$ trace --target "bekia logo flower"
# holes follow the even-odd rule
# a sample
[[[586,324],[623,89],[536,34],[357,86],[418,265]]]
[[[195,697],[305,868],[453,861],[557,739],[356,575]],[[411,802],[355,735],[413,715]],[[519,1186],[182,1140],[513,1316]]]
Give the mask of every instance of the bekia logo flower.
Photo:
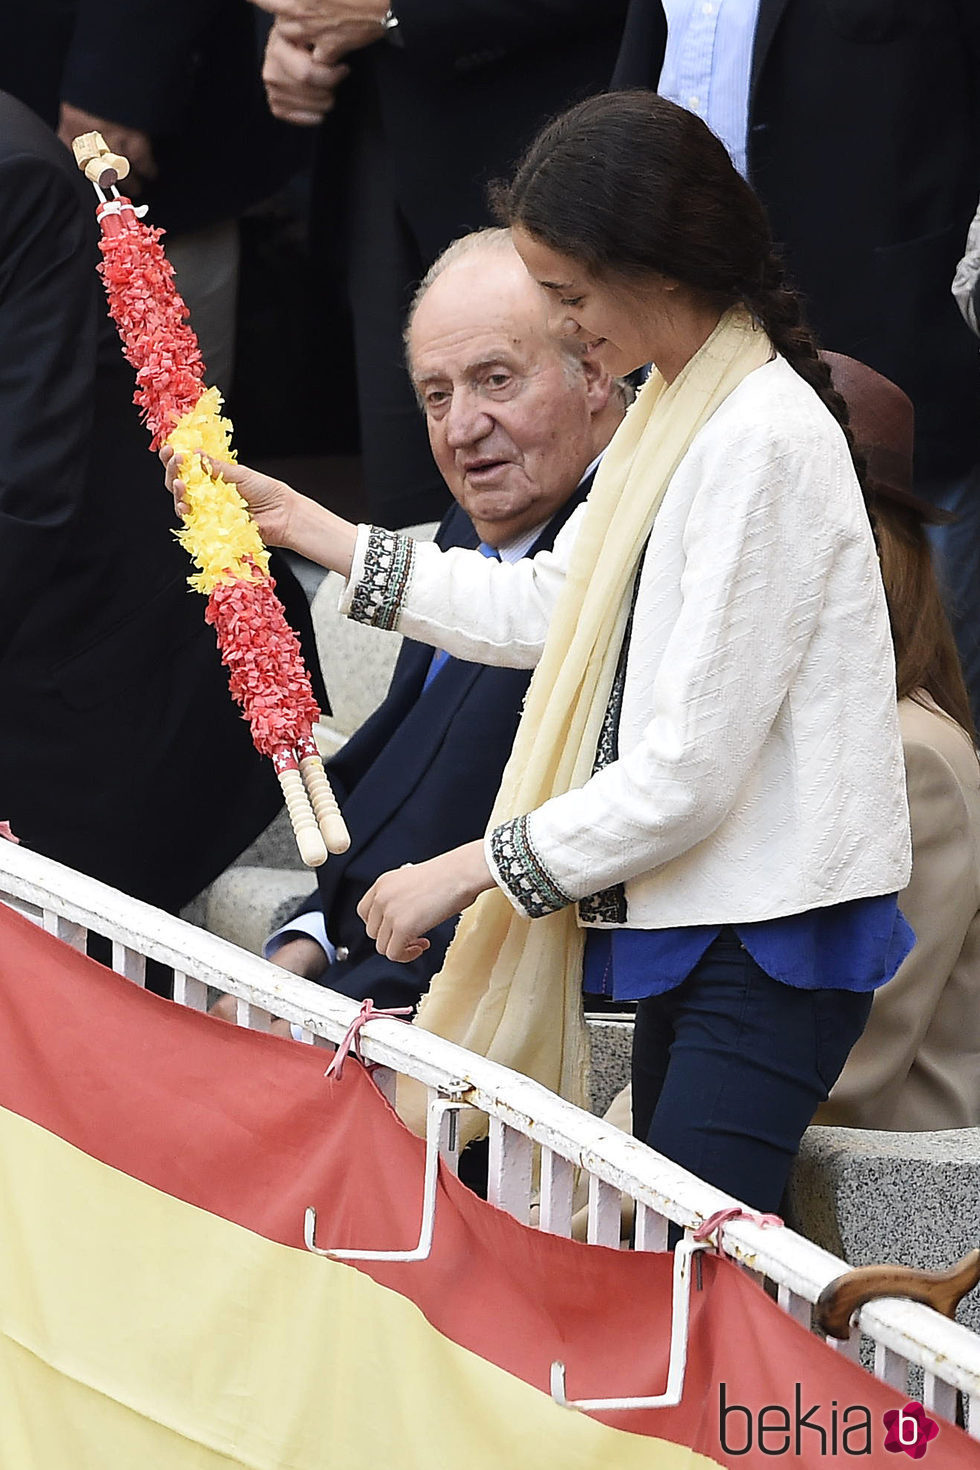
[[[911,1458],[918,1460],[924,1456],[929,1444],[939,1433],[939,1425],[926,1414],[921,1404],[909,1402],[901,1409],[888,1410],[882,1416],[887,1433],[883,1448],[893,1453],[904,1452]]]

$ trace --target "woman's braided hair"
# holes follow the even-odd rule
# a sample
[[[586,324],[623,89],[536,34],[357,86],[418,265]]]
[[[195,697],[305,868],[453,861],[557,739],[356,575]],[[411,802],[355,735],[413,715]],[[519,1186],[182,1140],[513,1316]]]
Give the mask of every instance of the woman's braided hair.
[[[490,198],[500,223],[516,226],[584,266],[594,278],[638,282],[653,274],[670,277],[724,308],[741,301],[761,324],[777,350],[817,394],[844,430],[863,487],[865,466],[853,449],[845,400],[833,389],[829,367],[818,355],[818,342],[807,324],[801,300],[787,281],[760,201],[734,167],[723,145],[698,117],[652,92],[626,91],[591,97],[555,119],[535,138],[509,185],[494,184]]]

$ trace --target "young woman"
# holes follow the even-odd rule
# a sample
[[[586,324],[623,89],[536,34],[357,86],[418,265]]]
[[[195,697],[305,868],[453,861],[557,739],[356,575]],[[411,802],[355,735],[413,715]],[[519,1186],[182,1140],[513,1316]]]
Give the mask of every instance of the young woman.
[[[553,299],[563,326],[617,375],[651,361],[655,369],[606,453],[591,494],[546,554],[512,567],[343,522],[276,482],[232,469],[264,535],[346,573],[349,615],[426,640],[468,660],[537,667],[486,840],[381,878],[360,907],[369,931],[389,957],[413,957],[433,923],[466,909],[445,966],[420,1011],[421,1024],[525,1071],[577,1100],[582,1088],[581,982],[639,1001],[634,1052],[634,1131],[662,1153],[758,1209],[775,1208],[801,1135],[867,1020],[871,991],[891,975],[912,942],[894,898],[909,876],[909,839],[888,622],[871,531],[841,421],[845,414],[775,257],[761,205],[700,120],[651,93],[596,97],[559,118],[538,138],[497,205],[529,270]],[[506,363],[489,363],[464,393],[434,381],[423,386],[427,417],[467,420],[514,387]],[[490,484],[498,465],[476,465]]]

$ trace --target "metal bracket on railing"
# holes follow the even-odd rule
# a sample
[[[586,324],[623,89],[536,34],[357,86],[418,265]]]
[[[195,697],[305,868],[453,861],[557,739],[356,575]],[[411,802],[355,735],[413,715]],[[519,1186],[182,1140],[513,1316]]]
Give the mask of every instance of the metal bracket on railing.
[[[427,1259],[431,1252],[434,1230],[440,1144],[443,1118],[449,1115],[451,1133],[455,1128],[455,1114],[464,1109],[470,1109],[473,1105],[455,1098],[436,1096],[428,1105],[426,1123],[426,1145],[422,1213],[418,1243],[413,1249],[401,1251],[388,1251],[321,1248],[315,1244],[316,1222],[316,1211],[313,1206],[306,1209],[304,1220],[304,1243],[307,1249],[316,1254],[340,1260],[369,1260],[399,1262],[413,1262]]]
[[[671,1319],[671,1336],[666,1387],[663,1394],[650,1397],[637,1397],[569,1400],[565,1391],[566,1364],[554,1361],[551,1367],[551,1396],[560,1406],[587,1411],[614,1411],[677,1406],[681,1402],[687,1361],[692,1261],[694,1254],[707,1248],[707,1242],[684,1238],[677,1243],[674,1252]]]

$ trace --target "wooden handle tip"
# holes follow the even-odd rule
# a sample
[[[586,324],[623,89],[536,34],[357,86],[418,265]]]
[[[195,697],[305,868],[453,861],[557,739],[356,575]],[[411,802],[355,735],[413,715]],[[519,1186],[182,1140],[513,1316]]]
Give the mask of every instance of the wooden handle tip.
[[[320,829],[327,848],[331,854],[338,855],[347,851],[352,843],[346,825],[342,819],[338,817],[333,819],[320,822]]]
[[[328,852],[318,830],[314,829],[295,832],[299,854],[305,866],[313,868],[319,867],[327,860]]]
[[[130,163],[125,157],[111,151],[100,133],[90,132],[76,137],[72,143],[72,150],[78,167],[90,181],[105,190],[130,174]]]

